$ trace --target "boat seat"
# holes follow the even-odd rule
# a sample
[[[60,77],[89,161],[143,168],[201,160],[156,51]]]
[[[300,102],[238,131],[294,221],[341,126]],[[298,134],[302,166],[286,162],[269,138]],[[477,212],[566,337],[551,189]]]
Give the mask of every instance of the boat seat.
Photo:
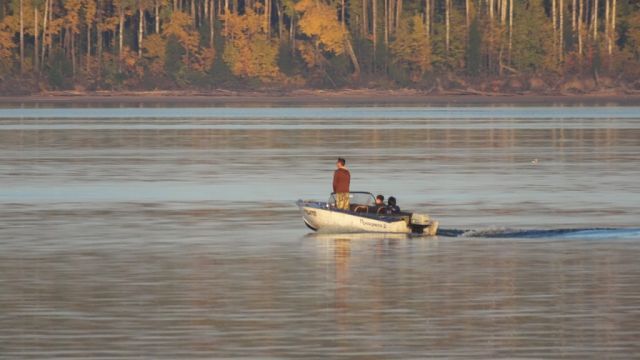
[[[369,211],[369,210],[368,206],[364,205],[353,205],[352,207],[352,211],[356,213],[368,213]]]

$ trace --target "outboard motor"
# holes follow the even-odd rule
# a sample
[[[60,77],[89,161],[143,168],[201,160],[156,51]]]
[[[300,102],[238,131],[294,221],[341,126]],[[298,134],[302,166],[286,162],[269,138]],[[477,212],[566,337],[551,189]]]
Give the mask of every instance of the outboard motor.
[[[432,221],[428,215],[426,214],[412,213],[410,221],[410,225],[412,232],[422,234],[427,227],[428,229],[428,235],[435,235],[437,231],[438,222]]]

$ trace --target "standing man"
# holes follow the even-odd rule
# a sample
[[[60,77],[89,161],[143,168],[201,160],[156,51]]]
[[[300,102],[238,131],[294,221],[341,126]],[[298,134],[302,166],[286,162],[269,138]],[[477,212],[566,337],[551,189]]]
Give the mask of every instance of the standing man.
[[[335,194],[336,202],[336,206],[338,209],[349,210],[350,172],[345,168],[346,162],[344,158],[338,158],[336,164],[337,170],[335,170],[333,180],[333,191]]]

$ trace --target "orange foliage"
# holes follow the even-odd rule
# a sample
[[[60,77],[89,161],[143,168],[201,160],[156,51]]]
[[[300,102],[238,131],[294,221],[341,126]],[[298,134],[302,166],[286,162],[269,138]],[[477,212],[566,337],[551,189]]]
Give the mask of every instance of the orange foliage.
[[[97,5],[95,1],[96,0],[84,0],[84,8],[85,20],[87,23],[92,24],[95,19],[97,9]]]
[[[76,34],[79,33],[79,29],[80,21],[79,12],[82,6],[82,2],[79,0],[66,0],[64,3],[64,8],[66,11],[66,15],[63,19],[64,21],[64,25],[74,33]]]

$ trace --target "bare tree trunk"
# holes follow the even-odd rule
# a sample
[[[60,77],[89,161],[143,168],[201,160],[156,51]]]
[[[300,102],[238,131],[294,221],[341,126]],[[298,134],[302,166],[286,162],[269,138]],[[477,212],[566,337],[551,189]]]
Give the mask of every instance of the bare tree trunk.
[[[445,48],[447,56],[449,54],[450,46],[450,5],[450,0],[445,0]],[[490,0],[491,2],[494,0]]]
[[[583,47],[583,31],[584,23],[583,25],[584,1],[586,0],[579,0],[579,11],[577,27],[578,27],[578,46],[579,60],[582,61]]]
[[[559,40],[558,38],[559,46],[559,59],[561,63],[563,61],[564,45],[564,0],[559,0]]]
[[[97,76],[99,80],[101,75],[102,55],[103,37],[102,30],[98,25],[96,30],[96,34],[97,38],[96,41],[97,49],[96,53],[97,59]],[[102,10],[100,0],[97,0],[97,24],[102,24]]]
[[[390,0],[384,0],[384,42],[385,46],[388,46],[389,33],[388,29],[389,25],[389,1],[392,1]]]
[[[572,0],[572,30],[574,34],[575,34],[577,27],[576,20],[577,8],[577,0]]]
[[[158,34],[160,33],[160,26],[159,9],[159,5],[158,1],[160,0],[156,0],[154,5],[154,15],[155,19],[154,23],[155,29],[155,33]]]
[[[348,37],[345,41],[345,48],[349,57],[350,57],[352,63],[354,67],[354,71],[353,76],[357,79],[360,75],[360,66],[352,46],[351,42],[349,38]]]
[[[227,36],[228,32],[228,22],[226,19],[229,13],[229,0],[225,0],[224,6],[224,10],[225,22],[224,20],[225,26],[224,30],[224,35]]]
[[[345,24],[345,0],[341,0],[341,24],[344,28]]]
[[[362,3],[362,38],[366,38],[368,34],[368,17],[367,0],[362,0],[361,5]]]
[[[91,23],[87,23],[87,48],[86,67],[86,71],[88,75],[90,71],[91,49]]]
[[[425,0],[425,23],[427,36],[429,39],[431,32],[431,0]]]
[[[374,65],[375,63],[375,56],[377,45],[377,0],[372,0],[372,23],[373,45],[373,49]]]
[[[295,30],[295,16],[292,16],[290,20],[290,29],[291,49],[293,55],[295,52],[296,47]]]
[[[210,47],[214,49],[215,33],[215,6],[214,1],[216,0],[211,0],[211,2],[209,12],[209,17],[210,37]]]
[[[611,38],[609,50],[609,54],[611,55],[613,50],[613,44],[616,38],[616,32],[615,34],[616,28],[616,1],[618,0],[612,0],[611,13],[611,21],[610,34]]]
[[[395,9],[395,1],[397,0],[388,0],[387,3],[387,11],[388,29],[388,33],[393,35],[394,31],[395,25],[394,25]]]
[[[24,14],[23,7],[23,0],[19,0],[19,28],[20,36],[19,34],[20,40],[20,73],[22,74],[24,71],[24,25],[23,12]]]
[[[514,2],[513,0],[509,0],[509,28],[508,49],[508,63],[511,64],[512,39],[513,35],[513,10]]]
[[[53,0],[49,0],[49,7],[48,18],[49,28],[53,20],[53,15],[54,17],[53,8]],[[49,40],[47,44],[46,45],[46,51],[50,54],[51,52],[53,40],[53,35],[49,33]],[[61,39],[62,35],[60,35]]]
[[[70,36],[71,48],[72,68],[72,73],[74,78],[75,78],[76,72],[76,54],[75,41],[76,35],[73,31],[69,31]]]
[[[267,36],[270,37],[271,31],[271,16],[272,4],[271,0],[265,0],[266,5],[265,8],[266,28]]]
[[[597,41],[598,33],[598,0],[594,0],[593,15],[593,39]]]
[[[125,19],[124,18],[124,11],[123,9],[119,9],[119,40],[118,44],[119,58],[118,67],[119,71],[122,71],[123,49],[123,43],[124,23]]]
[[[552,0],[552,19],[553,37],[553,41],[554,57],[554,61],[557,65],[559,57],[558,49],[558,45],[557,38],[558,40],[557,11],[557,4],[556,0]]]
[[[488,0],[489,14],[490,20],[493,21],[494,19],[494,0]],[[444,0],[447,1],[449,0]]]
[[[138,57],[141,58],[142,56],[142,52],[143,32],[144,11],[141,6],[142,4],[140,3],[139,11],[138,32]]]
[[[504,25],[506,24],[507,14],[507,0],[502,0],[501,5],[501,9],[500,13],[501,19],[501,24]]]
[[[469,34],[470,24],[470,0],[465,0],[465,9],[466,23],[467,35]],[[430,0],[426,0],[427,2]],[[428,32],[428,29],[427,30]]]
[[[605,31],[605,37],[607,45],[608,54],[610,55],[611,54],[609,49],[611,48],[610,44],[611,42],[611,38],[609,33],[610,29],[610,18],[609,20],[610,14],[610,4],[609,0],[604,0],[605,2],[605,17],[604,21]]]
[[[398,30],[399,24],[401,20],[401,18],[403,7],[403,0],[397,0],[396,9],[395,29],[395,32],[399,31]]]
[[[49,6],[50,0],[45,0],[45,6],[43,20],[43,27],[42,44],[41,59],[40,64],[44,64],[45,51],[47,32],[48,34],[47,23],[49,10]]]
[[[278,38],[279,42],[283,42],[284,19],[284,15],[281,2],[280,1],[276,1],[276,8],[278,19]]]
[[[36,4],[34,4],[34,67],[36,72],[40,71],[39,70],[39,56],[38,52],[39,44],[39,39],[38,18],[38,10]]]

